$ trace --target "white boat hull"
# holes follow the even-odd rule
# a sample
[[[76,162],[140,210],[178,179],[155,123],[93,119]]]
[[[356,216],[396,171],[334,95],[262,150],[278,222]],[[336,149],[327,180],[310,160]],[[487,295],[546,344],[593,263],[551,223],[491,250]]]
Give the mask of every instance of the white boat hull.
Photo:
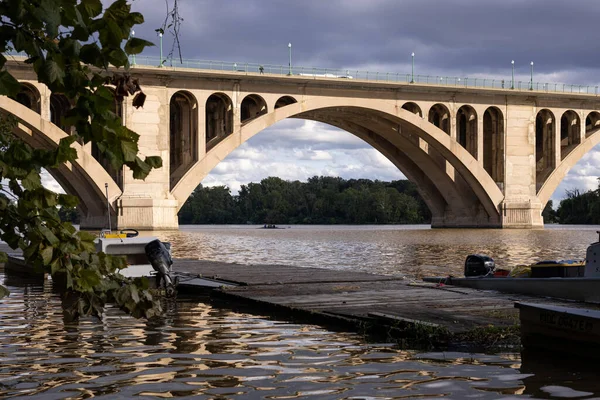
[[[456,278],[452,277],[444,278],[432,278],[424,278],[424,281],[432,283],[441,283],[460,287],[464,287],[482,290],[494,290],[502,292],[523,294],[563,299],[593,303],[600,303],[600,278],[588,278],[584,277],[570,278],[521,278],[499,277],[485,278],[487,277],[474,277]]]

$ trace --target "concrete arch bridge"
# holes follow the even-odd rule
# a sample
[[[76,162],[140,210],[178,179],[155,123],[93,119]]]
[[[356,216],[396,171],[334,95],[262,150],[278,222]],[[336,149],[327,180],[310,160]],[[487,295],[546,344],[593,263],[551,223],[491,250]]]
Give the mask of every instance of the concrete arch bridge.
[[[100,228],[107,225],[105,183],[109,184],[109,200],[114,226],[144,229],[174,229],[178,228],[177,213],[195,188],[217,164],[244,142],[263,130],[286,118],[298,118],[323,122],[341,128],[361,138],[383,154],[414,183],[432,212],[432,227],[534,228],[543,226],[541,211],[569,169],[600,141],[600,98],[592,94],[560,93],[389,82],[378,82],[327,77],[186,69],[148,67],[136,65],[131,74],[139,78],[147,98],[143,109],[133,109],[130,98],[114,105],[125,124],[140,135],[139,145],[141,154],[162,156],[163,168],[152,172],[145,181],[134,180],[129,170],[113,171],[93,146],[74,144],[79,156],[77,163],[50,172],[68,193],[77,195],[81,200],[82,228]],[[71,132],[71,128],[62,124],[62,116],[70,106],[69,100],[38,83],[31,68],[19,61],[9,61],[8,68],[22,83],[22,92],[14,99],[0,96],[0,111],[18,116],[20,124],[14,133],[35,147],[55,146],[58,140]]]

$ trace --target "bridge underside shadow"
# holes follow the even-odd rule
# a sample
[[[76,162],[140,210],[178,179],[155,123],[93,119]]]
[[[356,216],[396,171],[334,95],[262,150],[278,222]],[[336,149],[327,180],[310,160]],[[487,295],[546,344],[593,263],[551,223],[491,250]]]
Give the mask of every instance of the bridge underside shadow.
[[[498,213],[494,212],[490,216],[471,188],[457,172],[451,176],[447,172],[445,159],[432,157],[432,149],[425,150],[415,130],[403,128],[396,122],[372,113],[366,113],[362,110],[346,108],[323,109],[297,114],[294,118],[308,119],[332,125],[353,134],[372,146],[387,158],[412,182],[416,185],[417,189],[432,213],[432,220],[431,224],[433,228],[482,228],[499,228],[501,224]]]

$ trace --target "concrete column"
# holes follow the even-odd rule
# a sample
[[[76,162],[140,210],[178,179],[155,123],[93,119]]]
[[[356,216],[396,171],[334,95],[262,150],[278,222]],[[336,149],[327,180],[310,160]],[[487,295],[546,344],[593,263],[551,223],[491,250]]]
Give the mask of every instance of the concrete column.
[[[449,110],[450,128],[450,136],[455,140],[457,140],[457,119],[455,114],[452,114]]]
[[[505,197],[500,207],[501,220],[503,228],[535,228],[544,226],[541,214],[541,205],[536,195],[535,130],[535,122],[537,110],[534,104],[527,105],[507,104],[506,117],[506,136],[505,150],[506,154],[505,183]]]
[[[206,151],[206,104],[207,98],[202,97],[198,97],[198,122],[197,133],[198,137],[197,144],[197,149],[198,161],[204,158]]]
[[[234,109],[233,112],[233,132],[239,131],[241,127],[241,103],[243,99],[241,98],[240,91],[241,91],[239,82],[235,82],[233,85],[232,95],[231,96]]]
[[[584,110],[581,110],[579,113],[580,124],[579,139],[579,144],[583,143],[586,137],[586,115]]]
[[[477,160],[479,165],[483,167],[484,160],[483,151],[484,153],[483,131],[484,130],[483,123],[483,114],[478,113],[477,128]]]
[[[559,114],[560,110],[551,110],[554,114],[555,121],[553,125],[554,131],[553,133],[554,137],[553,145],[554,151],[552,161],[552,170],[555,170],[560,164],[562,158],[561,156],[562,152],[561,143],[562,121],[562,113]],[[568,120],[567,133],[571,128]],[[552,136],[552,131],[548,133]],[[568,135],[567,140],[568,142]]]
[[[153,170],[144,181],[133,179],[132,173],[127,168],[124,175],[123,192],[121,197],[116,200],[117,218],[117,228],[132,228],[149,230],[162,229],[178,229],[177,209],[178,203],[170,194],[169,148],[170,91],[161,86],[150,86],[146,85],[143,90],[147,96],[144,108],[135,109],[129,105],[125,106],[127,126],[141,136],[138,143],[141,156],[160,156],[163,161],[163,168]],[[128,98],[127,103],[132,101]]]
[[[40,103],[41,117],[49,121],[51,120],[50,113],[50,99],[51,93],[47,86],[42,84],[38,84],[34,86],[39,90],[40,96]]]

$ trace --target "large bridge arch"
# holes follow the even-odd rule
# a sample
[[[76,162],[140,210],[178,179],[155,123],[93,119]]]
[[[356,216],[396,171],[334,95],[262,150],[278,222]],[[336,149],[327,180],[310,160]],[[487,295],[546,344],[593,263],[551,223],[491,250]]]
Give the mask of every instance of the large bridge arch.
[[[468,193],[461,189],[439,164],[427,151],[420,147],[419,143],[410,132],[399,130],[397,124],[377,116],[371,116],[367,123],[364,115],[352,109],[342,108],[336,112],[326,109],[317,110],[300,114],[299,118],[311,119],[335,126],[353,134],[363,140],[389,159],[406,177],[417,185],[417,189],[432,213],[432,226],[438,227],[451,226],[488,226],[490,222],[479,206],[479,202],[472,192]]]
[[[543,209],[550,198],[571,169],[573,167],[580,161],[582,157],[600,143],[600,127],[596,127],[594,130],[590,131],[588,136],[567,155],[554,170],[544,182],[538,193],[538,198],[540,201]]]
[[[79,143],[75,142],[70,146],[77,151],[77,161],[73,164],[64,164],[57,168],[48,171],[58,182],[68,194],[77,196],[80,200],[79,207],[84,219],[89,216],[106,220],[106,207],[105,184],[108,183],[109,201],[113,206],[112,214],[114,210],[114,202],[122,193],[121,189],[108,173]],[[5,96],[0,96],[0,112],[14,115],[19,121],[14,134],[34,148],[52,149],[56,147],[61,139],[69,136],[61,128],[46,120],[40,114]],[[88,221],[93,225],[103,226],[101,221]]]
[[[499,207],[503,199],[503,194],[489,175],[472,155],[445,132],[410,111],[401,108],[401,104],[395,102],[371,101],[365,100],[357,103],[356,99],[332,98],[324,99],[316,97],[307,99],[300,103],[294,103],[275,109],[267,114],[259,117],[245,125],[217,145],[210,151],[193,167],[186,174],[173,189],[172,194],[178,201],[180,208],[192,192],[207,174],[222,160],[240,145],[261,131],[286,118],[302,118],[302,113],[322,109],[354,109],[363,112],[367,118],[371,115],[375,115],[387,120],[402,129],[411,131],[421,139],[425,141],[445,158],[465,180],[487,213],[494,226],[499,226]]]

